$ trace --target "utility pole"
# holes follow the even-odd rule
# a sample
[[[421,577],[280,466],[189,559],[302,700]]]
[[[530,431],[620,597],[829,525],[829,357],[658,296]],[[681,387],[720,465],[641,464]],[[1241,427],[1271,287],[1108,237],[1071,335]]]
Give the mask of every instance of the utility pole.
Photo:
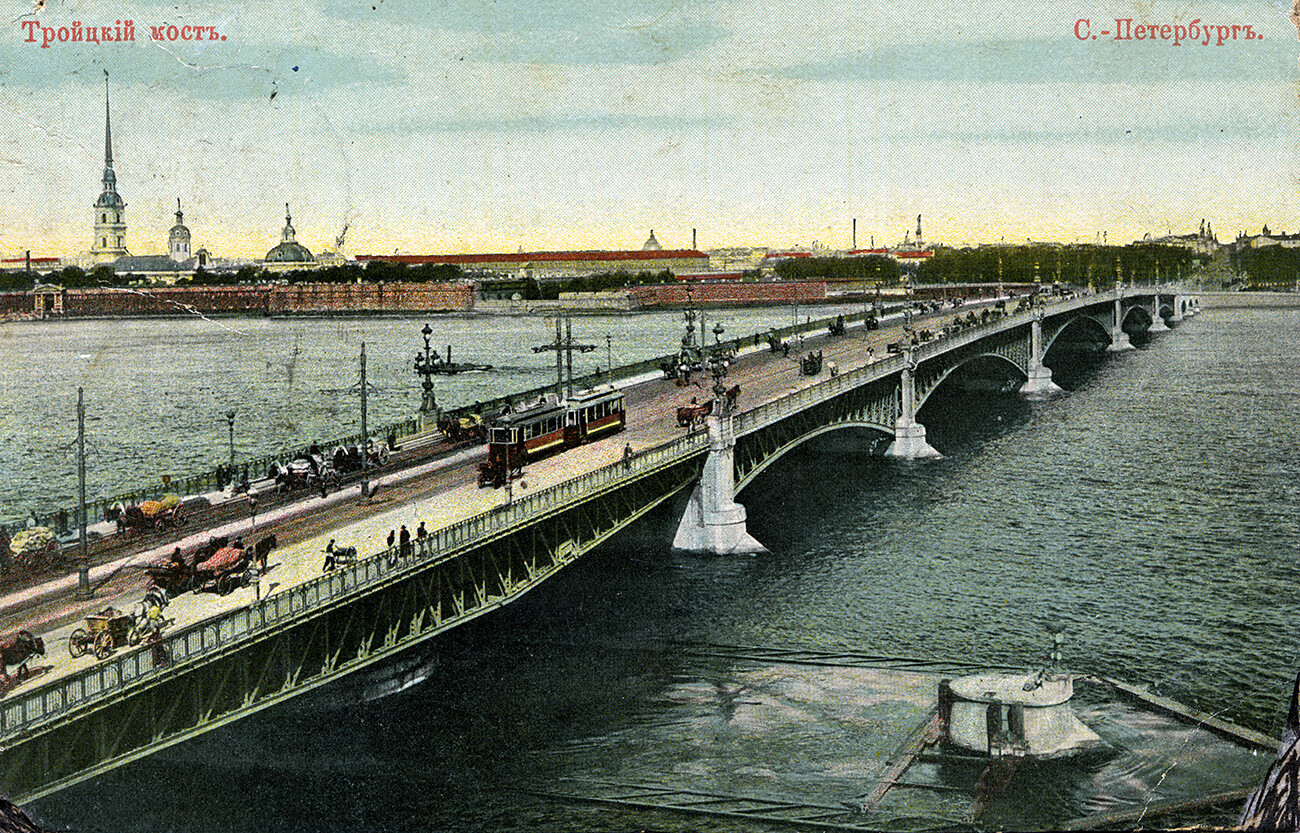
[[[367,396],[368,392],[367,388],[365,342],[362,340],[360,350],[360,381],[361,427],[361,453],[363,470],[368,468],[368,461]]]
[[[87,538],[87,515],[85,481],[85,440],[83,388],[79,387],[77,407],[78,443],[79,540],[80,562],[78,571],[79,579],[77,599],[84,600],[92,598],[93,594],[89,581],[89,568]]]
[[[571,318],[567,315],[563,317],[567,324],[567,338],[562,334],[561,323],[561,318],[557,316],[555,323],[556,328],[555,341],[551,343],[532,347],[533,353],[539,353],[550,350],[556,351],[557,391],[557,396],[564,397],[567,389],[568,394],[572,394],[572,354],[575,349],[582,354],[596,350],[596,345],[574,343],[572,335]],[[568,360],[568,383],[566,387],[564,373],[566,355]]]

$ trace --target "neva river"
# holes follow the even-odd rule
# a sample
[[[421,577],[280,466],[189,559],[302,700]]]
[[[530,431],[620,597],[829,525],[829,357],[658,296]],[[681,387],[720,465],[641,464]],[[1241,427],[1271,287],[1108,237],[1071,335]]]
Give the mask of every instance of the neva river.
[[[535,317],[432,316],[329,319],[213,318],[0,323],[7,367],[0,377],[0,522],[12,524],[33,510],[42,515],[76,504],[76,398],[79,385],[85,392],[87,436],[87,500],[112,496],[214,468],[229,459],[228,410],[236,411],[234,443],[237,462],[302,449],[313,443],[360,432],[359,359],[361,342],[366,342],[369,431],[415,416],[421,401],[420,381],[412,369],[415,353],[423,351],[422,326],[431,324],[431,345],[442,354],[450,344],[453,361],[494,365],[495,371],[435,378],[435,394],[441,407],[453,408],[547,384],[555,379],[555,352],[534,353],[531,347],[554,341],[554,319]],[[676,352],[684,329],[680,312],[617,316],[573,316],[574,343],[595,345],[595,351],[574,354],[574,376]],[[727,340],[804,320],[863,310],[861,305],[705,311],[705,328],[722,322]]]
[[[1295,512],[1300,470],[1294,419],[1300,388],[1300,313],[1293,311],[1206,311],[1138,349],[1074,371],[1071,393],[1042,403],[988,393],[936,399],[920,414],[944,460],[913,465],[869,456],[870,436],[848,432],[826,435],[775,464],[738,497],[748,507],[750,532],[773,551],[760,557],[702,558],[669,552],[678,507],[665,507],[519,601],[434,641],[435,669],[423,683],[384,699],[357,703],[342,684],[307,695],[37,802],[30,809],[52,827],[132,831],[762,829],[704,819],[553,803],[519,791],[568,776],[697,784],[702,789],[757,783],[796,784],[819,801],[852,795],[857,751],[830,671],[777,680],[690,652],[709,644],[828,648],[886,655],[1028,665],[1044,653],[1043,620],[1056,616],[1068,626],[1065,660],[1073,668],[1157,685],[1160,692],[1261,731],[1277,734],[1298,663],[1295,615],[1300,588]],[[351,383],[351,356],[367,322],[221,322],[229,336],[191,324],[49,325],[40,335],[62,379],[49,403],[36,394],[11,409],[47,409],[48,428],[24,427],[8,439],[10,460],[31,449],[34,477],[48,472],[67,433],[68,367],[92,390],[117,373],[123,395],[90,394],[97,407],[132,414],[148,425],[132,435],[140,459],[153,459],[150,432],[191,437],[195,465],[219,459],[226,427],[217,414],[234,403],[241,411],[241,447],[249,452],[291,420],[344,419],[352,404],[316,391]],[[394,417],[415,402],[403,364],[414,351],[416,322],[393,323],[375,343],[376,384],[392,390]],[[466,359],[526,367],[527,346],[547,338],[540,322],[500,321],[494,349],[451,338]],[[806,707],[773,725],[748,722],[751,702],[799,682]],[[615,326],[617,358],[638,358],[626,333],[641,320],[578,321],[586,339]],[[175,402],[176,376],[201,391],[211,406],[195,414]],[[535,385],[544,369],[463,382]],[[282,361],[297,340],[302,346],[296,378],[288,382]],[[1086,810],[1086,798],[1062,795],[1060,801]],[[306,376],[313,355],[329,370]],[[1237,784],[1194,784],[1207,794]],[[104,432],[99,447],[127,447]],[[672,348],[674,329],[650,353]],[[456,323],[468,334],[483,322]]]

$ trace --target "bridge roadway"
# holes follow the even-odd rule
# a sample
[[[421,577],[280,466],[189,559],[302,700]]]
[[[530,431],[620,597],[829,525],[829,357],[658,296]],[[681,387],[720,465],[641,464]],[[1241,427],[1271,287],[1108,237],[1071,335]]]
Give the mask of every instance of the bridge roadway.
[[[705,402],[711,379],[683,387],[659,378],[626,388],[626,431],[528,465],[512,491],[478,488],[475,476],[482,447],[428,464],[422,477],[386,486],[366,501],[355,488],[331,497],[329,508],[281,521],[242,521],[245,542],[273,532],[281,542],[260,581],[222,596],[211,593],[181,595],[165,611],[172,620],[159,646],[119,650],[103,661],[68,654],[67,639],[87,605],[44,610],[46,656],[32,658],[32,678],[0,689],[0,793],[27,802],[371,664],[514,599],[632,521],[696,481],[709,438],[676,425],[676,408],[694,396]],[[820,350],[843,376],[870,366],[898,363],[885,347],[903,335],[899,323],[869,331],[859,326],[834,339],[822,332],[794,343],[789,356],[753,348],[733,361],[726,384],[740,384],[740,410],[750,412],[827,381],[827,370],[814,377],[800,375],[799,356]],[[388,533],[405,525],[413,535],[422,520],[431,535],[410,559],[385,554]],[[323,548],[331,537],[365,555],[356,565],[322,575]],[[87,606],[129,609],[142,591],[142,576],[126,572],[115,596],[102,596]],[[954,314],[948,309],[912,320],[912,327],[937,329]],[[633,460],[624,463],[624,446],[633,448]],[[611,504],[607,516],[593,506]]]

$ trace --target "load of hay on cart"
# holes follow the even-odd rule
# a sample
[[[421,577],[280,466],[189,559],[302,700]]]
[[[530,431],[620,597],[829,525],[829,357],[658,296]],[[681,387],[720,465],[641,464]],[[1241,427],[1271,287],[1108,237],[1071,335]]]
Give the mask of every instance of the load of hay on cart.
[[[168,494],[159,499],[143,501],[137,504],[122,505],[118,504],[105,512],[105,519],[116,523],[118,532],[136,532],[159,531],[180,526],[185,522],[185,512],[183,502],[178,494]]]
[[[20,570],[36,569],[58,561],[60,552],[58,540],[52,530],[46,527],[36,526],[22,530],[15,534],[10,542],[11,556],[13,565]]]

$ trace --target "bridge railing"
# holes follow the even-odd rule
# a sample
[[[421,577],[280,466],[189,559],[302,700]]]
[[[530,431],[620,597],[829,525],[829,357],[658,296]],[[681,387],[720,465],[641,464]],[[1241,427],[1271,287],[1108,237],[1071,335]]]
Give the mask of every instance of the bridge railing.
[[[844,392],[901,370],[904,359],[903,354],[892,354],[861,367],[823,380],[778,399],[737,415],[733,421],[734,433],[739,436],[757,431],[783,418],[835,397]],[[988,337],[992,333],[1023,326],[1034,318],[1035,311],[1030,310],[1003,316],[997,321],[966,329],[916,345],[913,349],[914,358],[918,361]],[[1114,291],[1109,291],[1056,302],[1044,307],[1045,314],[1057,315],[1102,302],[1111,303],[1114,299]]]
[[[119,695],[132,686],[177,671],[190,662],[230,650],[268,630],[288,624],[321,607],[354,596],[405,573],[455,557],[458,552],[480,540],[519,525],[607,487],[634,480],[648,472],[684,459],[707,448],[707,435],[698,431],[533,493],[431,533],[429,537],[417,542],[412,556],[402,558],[389,548],[240,608],[175,631],[153,645],[132,649],[9,701],[0,699],[0,740],[57,719],[98,699]],[[49,650],[60,650],[65,646],[52,644]]]
[[[453,558],[463,548],[620,482],[626,482],[708,448],[708,438],[697,430],[672,441],[528,495],[433,532],[412,557],[396,558],[391,550],[384,550],[235,610],[173,632],[152,646],[133,649],[76,673],[41,686],[10,701],[0,699],[0,740],[40,726],[101,698],[119,695],[129,688],[168,673],[175,673],[188,662],[230,650],[272,628],[283,626],[327,604],[339,602],[410,571]],[[836,376],[742,414],[735,419],[736,434],[749,433],[843,391],[899,370],[904,356],[894,355]],[[931,343],[936,351],[949,348],[959,339],[973,340],[989,333],[989,328],[982,327]],[[1016,314],[997,323],[1007,327],[1024,325],[1025,318]],[[1095,295],[1064,303],[1086,306],[1107,298]],[[1070,309],[1053,305],[1053,314]]]

